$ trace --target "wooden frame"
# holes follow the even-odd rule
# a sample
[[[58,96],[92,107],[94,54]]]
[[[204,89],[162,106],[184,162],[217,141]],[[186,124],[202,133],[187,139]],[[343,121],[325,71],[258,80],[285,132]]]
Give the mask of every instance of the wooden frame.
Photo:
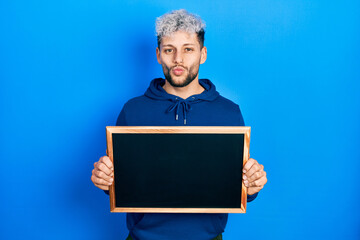
[[[152,212],[163,213],[233,213],[246,213],[247,189],[242,181],[242,169],[249,157],[250,135],[251,127],[228,127],[224,126],[216,127],[204,127],[192,126],[180,127],[138,126],[106,126],[107,144],[108,157],[114,162],[113,138],[113,134],[239,134],[244,136],[243,156],[241,170],[241,183],[239,183],[241,187],[241,205],[237,207],[227,208],[201,208],[189,208],[167,207],[120,207],[116,205],[115,185],[116,183],[116,174],[114,174],[114,181],[110,188],[110,208],[111,212],[144,212],[148,213]]]

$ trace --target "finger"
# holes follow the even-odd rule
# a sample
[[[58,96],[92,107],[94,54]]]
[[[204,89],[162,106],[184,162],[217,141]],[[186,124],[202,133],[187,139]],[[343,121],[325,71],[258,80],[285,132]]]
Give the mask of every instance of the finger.
[[[96,174],[93,173],[92,178],[91,176],[91,180],[92,180],[94,184],[102,185],[106,185],[108,186],[112,184],[112,181],[108,181],[104,179],[97,177]]]
[[[267,181],[267,179],[265,175],[263,176],[259,179],[256,180],[252,182],[249,182],[247,187],[263,187]]]
[[[113,164],[109,157],[108,156],[104,156],[100,158],[99,162],[103,162],[109,169],[113,169]]]
[[[110,187],[106,185],[102,185],[94,184],[95,186],[103,190],[109,190],[110,188]]]
[[[96,176],[98,178],[105,180],[110,183],[112,183],[113,179],[113,177],[111,176],[109,176],[102,171],[99,171],[95,169],[92,172],[92,174]]]
[[[104,172],[106,175],[111,176],[113,175],[113,169],[112,171],[109,167],[108,169],[108,166],[101,162],[102,163],[98,163],[95,168],[96,170]]]
[[[261,165],[256,162],[256,163],[252,165],[250,169],[245,173],[246,177],[248,178],[252,177],[253,173],[254,175],[255,173],[261,171],[259,172],[263,171],[264,168],[263,165]]]
[[[246,163],[243,168],[243,172],[246,173],[256,161],[257,160],[255,160],[251,158],[250,157]]]
[[[266,172],[262,170],[256,172],[252,175],[250,176],[252,177],[247,178],[244,174],[244,181],[251,182],[255,181],[259,179],[265,175],[266,175]]]

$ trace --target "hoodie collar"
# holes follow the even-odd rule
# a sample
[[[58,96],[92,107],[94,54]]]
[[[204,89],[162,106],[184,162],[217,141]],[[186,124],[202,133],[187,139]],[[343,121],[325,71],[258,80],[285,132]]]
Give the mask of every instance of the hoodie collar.
[[[183,114],[184,118],[184,125],[186,125],[186,114],[192,109],[191,106],[193,104],[204,101],[212,101],[216,99],[219,95],[219,94],[216,90],[215,86],[210,80],[206,79],[199,79],[199,84],[205,89],[202,93],[190,96],[186,99],[183,99],[175,95],[170,94],[165,91],[162,86],[165,84],[165,79],[160,78],[156,78],[151,81],[150,85],[144,95],[152,99],[168,101],[174,102],[170,106],[166,111],[168,113],[174,111],[175,115],[175,119],[178,120],[179,116],[179,109],[182,109]]]

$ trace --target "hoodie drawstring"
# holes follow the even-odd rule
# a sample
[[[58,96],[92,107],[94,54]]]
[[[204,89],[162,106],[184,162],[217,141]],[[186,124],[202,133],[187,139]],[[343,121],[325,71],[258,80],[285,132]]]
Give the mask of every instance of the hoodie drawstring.
[[[168,108],[167,112],[170,112],[175,110],[175,119],[178,120],[178,117],[179,105],[182,105],[183,109],[184,123],[185,126],[186,124],[186,112],[187,112],[191,110],[191,105],[186,101],[177,100],[175,103]]]

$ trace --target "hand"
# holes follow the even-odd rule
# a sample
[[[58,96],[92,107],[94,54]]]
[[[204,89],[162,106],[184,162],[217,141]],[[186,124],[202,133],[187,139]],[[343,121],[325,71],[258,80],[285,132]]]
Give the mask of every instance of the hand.
[[[264,186],[267,182],[266,172],[263,170],[264,166],[258,163],[255,159],[249,158],[249,159],[246,163],[243,169],[243,179],[244,185],[248,188],[247,193],[248,195],[252,195],[260,191]]]
[[[99,161],[94,163],[94,169],[92,170],[92,174],[91,179],[95,186],[103,190],[109,190],[109,186],[112,184],[113,180],[114,173],[113,164],[109,157],[108,156],[104,156],[99,159]]]

